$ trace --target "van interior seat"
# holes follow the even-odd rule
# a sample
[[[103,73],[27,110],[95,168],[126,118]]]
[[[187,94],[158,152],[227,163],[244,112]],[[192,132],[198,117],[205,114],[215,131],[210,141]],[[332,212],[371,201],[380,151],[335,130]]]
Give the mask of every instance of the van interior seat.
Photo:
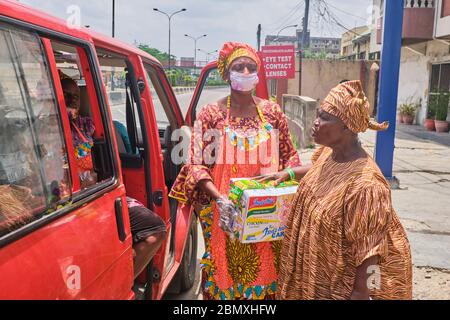
[[[80,92],[80,115],[84,117],[92,117],[92,112],[91,112],[89,96],[87,91],[87,87],[85,86],[79,86]]]
[[[117,144],[118,148],[119,154],[127,154],[126,148],[121,134],[120,133],[118,129],[115,125],[113,125],[116,137]]]

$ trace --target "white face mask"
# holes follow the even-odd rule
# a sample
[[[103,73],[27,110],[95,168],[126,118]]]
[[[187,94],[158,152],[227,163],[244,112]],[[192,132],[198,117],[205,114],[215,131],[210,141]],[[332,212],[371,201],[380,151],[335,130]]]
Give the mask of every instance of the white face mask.
[[[248,92],[253,90],[259,82],[259,78],[257,73],[247,74],[240,73],[235,71],[231,71],[230,76],[231,86],[233,90],[244,92]]]

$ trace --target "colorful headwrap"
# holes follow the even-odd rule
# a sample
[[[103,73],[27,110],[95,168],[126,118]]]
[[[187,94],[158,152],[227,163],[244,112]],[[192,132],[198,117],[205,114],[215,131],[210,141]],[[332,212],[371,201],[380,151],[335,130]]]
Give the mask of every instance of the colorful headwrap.
[[[223,47],[219,54],[218,65],[218,70],[223,79],[225,79],[225,74],[227,70],[233,61],[238,58],[243,57],[247,57],[255,61],[259,70],[261,63],[260,59],[256,51],[250,46],[246,44],[234,42],[226,42]]]
[[[344,82],[343,83],[332,89],[321,105],[322,110],[335,116],[342,120],[350,130],[356,133],[364,132],[368,129],[379,131],[384,131],[389,127],[389,123],[385,122],[381,124],[370,119],[369,102],[363,91],[360,80]]]

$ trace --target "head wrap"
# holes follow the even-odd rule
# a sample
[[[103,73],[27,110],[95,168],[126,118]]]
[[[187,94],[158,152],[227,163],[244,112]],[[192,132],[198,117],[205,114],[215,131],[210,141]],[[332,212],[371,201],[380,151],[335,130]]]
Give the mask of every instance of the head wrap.
[[[256,51],[250,46],[246,44],[234,42],[226,42],[223,47],[219,54],[218,65],[218,70],[223,79],[225,79],[225,74],[232,62],[238,58],[243,57],[247,57],[255,61],[257,65],[258,71],[261,65],[261,62]]]
[[[363,91],[360,80],[345,82],[332,89],[321,105],[322,110],[335,116],[342,120],[349,129],[355,133],[365,132],[369,129],[380,131],[386,130],[389,126],[389,122],[385,122],[381,124],[371,120],[369,110],[370,105],[368,100]]]

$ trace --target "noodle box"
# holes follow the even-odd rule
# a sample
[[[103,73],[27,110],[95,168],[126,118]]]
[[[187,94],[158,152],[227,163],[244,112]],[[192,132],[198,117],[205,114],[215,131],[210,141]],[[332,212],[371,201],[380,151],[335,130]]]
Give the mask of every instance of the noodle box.
[[[239,213],[236,219],[237,230],[235,236],[242,243],[251,243],[268,242],[281,240],[284,236],[286,225],[291,209],[292,203],[298,187],[298,183],[293,181],[284,183],[276,187],[271,184],[263,184],[247,179],[232,179],[229,197],[237,207]]]

